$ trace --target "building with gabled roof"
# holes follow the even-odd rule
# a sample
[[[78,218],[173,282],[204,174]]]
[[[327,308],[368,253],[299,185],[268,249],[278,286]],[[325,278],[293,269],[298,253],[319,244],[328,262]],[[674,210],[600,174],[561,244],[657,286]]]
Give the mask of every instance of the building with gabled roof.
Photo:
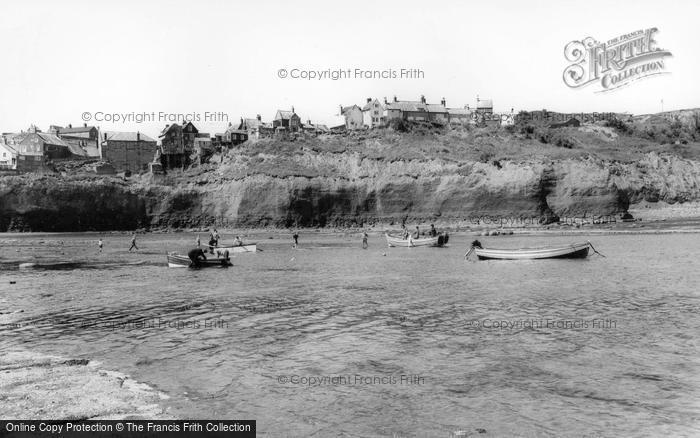
[[[17,162],[18,152],[16,146],[8,144],[4,136],[0,138],[0,169],[10,170],[14,170],[17,166]]]
[[[384,123],[385,119],[385,108],[377,98],[367,98],[366,104],[362,107],[363,121],[364,126],[371,128],[374,128],[380,126]]]
[[[343,107],[341,104],[340,109],[340,114],[344,117],[347,130],[356,130],[364,128],[363,117],[362,109],[358,105],[354,105]]]
[[[273,127],[275,131],[298,132],[301,128],[301,121],[300,117],[296,114],[292,106],[291,111],[281,110],[277,110],[276,115],[273,121]]]
[[[88,126],[85,122],[82,127],[73,127],[69,124],[67,127],[63,127],[55,125],[51,125],[49,129],[49,133],[56,135],[68,144],[81,148],[85,153],[85,157],[93,157],[95,158],[100,156],[99,145],[99,133],[97,128],[93,126]]]
[[[242,118],[238,127],[238,130],[244,131],[248,133],[248,138],[253,138],[257,139],[263,137],[269,137],[273,135],[274,131],[272,124],[267,122],[263,122],[259,113],[255,118]]]
[[[158,153],[163,169],[180,168],[188,164],[188,159],[185,147],[183,129],[179,124],[175,123],[166,125],[159,135],[159,140],[160,144],[158,149]]]

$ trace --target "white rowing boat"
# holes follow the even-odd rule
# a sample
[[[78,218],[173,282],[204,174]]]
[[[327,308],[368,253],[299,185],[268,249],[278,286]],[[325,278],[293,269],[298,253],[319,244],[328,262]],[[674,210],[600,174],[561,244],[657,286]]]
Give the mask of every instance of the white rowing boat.
[[[217,247],[210,246],[210,248],[218,257],[223,255],[226,250],[229,254],[246,253],[257,253],[257,246],[255,242],[250,244],[239,245],[225,246],[215,246]]]
[[[581,243],[552,247],[509,249],[483,248],[480,245],[476,246],[472,246],[465,256],[468,257],[472,251],[475,253],[479,260],[521,260],[544,259],[571,258],[586,258],[591,244],[588,242]]]
[[[389,247],[413,247],[430,246],[434,247],[439,246],[443,246],[444,237],[441,239],[442,236],[429,237],[425,238],[419,238],[417,239],[410,236],[406,239],[385,233],[386,240]]]

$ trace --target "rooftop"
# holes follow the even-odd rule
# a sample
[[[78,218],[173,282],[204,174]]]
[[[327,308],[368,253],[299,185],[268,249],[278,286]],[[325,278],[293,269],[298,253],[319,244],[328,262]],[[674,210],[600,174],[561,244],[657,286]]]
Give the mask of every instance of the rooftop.
[[[131,141],[135,142],[140,140],[150,142],[155,142],[156,140],[142,133],[138,132],[129,132],[107,131],[103,131],[103,140],[110,141]]]

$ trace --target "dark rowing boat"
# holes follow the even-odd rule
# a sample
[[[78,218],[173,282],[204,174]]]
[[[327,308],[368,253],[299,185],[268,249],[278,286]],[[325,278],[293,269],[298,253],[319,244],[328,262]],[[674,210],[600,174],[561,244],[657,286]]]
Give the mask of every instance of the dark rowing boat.
[[[191,261],[189,257],[185,255],[174,253],[170,253],[167,255],[168,265],[170,267],[193,267]],[[202,268],[213,267],[227,267],[233,265],[229,259],[223,258],[211,258],[206,260],[201,260],[198,267]]]

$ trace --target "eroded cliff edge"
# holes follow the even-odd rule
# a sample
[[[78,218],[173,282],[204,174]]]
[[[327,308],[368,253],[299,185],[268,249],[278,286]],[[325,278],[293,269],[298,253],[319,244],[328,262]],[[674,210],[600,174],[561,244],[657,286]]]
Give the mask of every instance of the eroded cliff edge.
[[[8,176],[0,177],[0,231],[66,231],[183,228],[213,225],[237,227],[321,227],[422,222],[457,223],[478,217],[536,218],[545,223],[560,217],[589,217],[615,215],[626,212],[632,203],[661,201],[672,204],[700,200],[700,162],[685,153],[662,150],[648,143],[630,144],[629,159],[619,159],[621,142],[610,140],[610,136],[574,129],[564,133],[572,138],[573,147],[563,147],[507,133],[415,134],[384,133],[371,136],[333,137],[291,141],[260,140],[221,156],[212,156],[212,162],[186,171],[173,171],[163,177],[144,175],[126,179],[83,173]]]

